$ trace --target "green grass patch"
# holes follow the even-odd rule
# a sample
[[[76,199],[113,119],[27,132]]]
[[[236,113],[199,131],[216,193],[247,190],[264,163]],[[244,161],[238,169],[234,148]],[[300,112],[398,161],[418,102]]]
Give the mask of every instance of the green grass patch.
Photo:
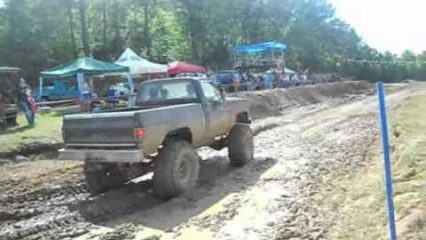
[[[0,134],[0,154],[4,156],[10,155],[15,153],[19,153],[23,148],[28,148],[28,146],[41,145],[57,144],[62,142],[61,130],[62,124],[62,116],[56,116],[52,114],[40,115],[41,114],[36,115],[36,124],[34,128],[28,128],[24,115],[20,114],[18,117],[18,122],[19,126],[14,128],[9,129],[5,132]]]

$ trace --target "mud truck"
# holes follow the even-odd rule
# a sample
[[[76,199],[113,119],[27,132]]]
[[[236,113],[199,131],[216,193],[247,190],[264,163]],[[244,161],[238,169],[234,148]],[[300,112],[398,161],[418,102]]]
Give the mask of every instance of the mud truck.
[[[247,100],[236,98],[226,98],[210,81],[191,78],[167,79],[147,81],[138,86],[134,107],[115,111],[96,113],[68,115],[63,118],[63,137],[65,148],[60,150],[60,160],[81,160],[85,162],[84,167],[85,178],[90,191],[95,194],[104,192],[118,187],[135,177],[153,171],[153,189],[157,197],[164,199],[169,199],[177,196],[196,185],[199,174],[199,157],[195,149],[205,146],[218,150],[228,147],[230,164],[237,167],[241,167],[253,159],[253,134],[250,128],[249,106]]]

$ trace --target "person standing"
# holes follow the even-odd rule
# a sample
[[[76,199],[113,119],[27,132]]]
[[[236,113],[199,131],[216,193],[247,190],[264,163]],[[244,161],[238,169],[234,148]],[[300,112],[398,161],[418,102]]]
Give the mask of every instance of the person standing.
[[[265,83],[264,88],[267,89],[272,89],[273,87],[274,77],[272,73],[272,71],[267,71],[264,77],[264,85]]]
[[[7,125],[6,112],[6,105],[5,98],[2,93],[1,91],[0,94],[0,130],[5,129]]]
[[[88,82],[84,82],[81,92],[80,102],[82,110],[86,112],[90,112],[91,111],[92,97],[92,91],[90,86]]]
[[[31,95],[31,90],[29,86],[28,86],[23,78],[21,78],[19,84],[18,88],[17,101],[18,108],[24,113],[28,124],[31,127],[33,127],[35,123],[35,112],[37,108],[34,100]]]

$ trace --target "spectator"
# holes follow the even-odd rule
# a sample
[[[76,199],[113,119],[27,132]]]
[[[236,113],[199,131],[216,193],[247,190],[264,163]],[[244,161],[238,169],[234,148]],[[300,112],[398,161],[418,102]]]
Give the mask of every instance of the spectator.
[[[5,129],[7,124],[6,115],[6,105],[5,98],[1,92],[0,93],[0,130],[3,129]]]
[[[19,84],[18,92],[17,97],[17,102],[19,110],[20,110],[24,113],[29,126],[34,128],[35,120],[35,111],[37,110],[34,99],[32,98],[31,94],[31,90],[29,86],[28,86],[23,78],[21,78]]]
[[[273,83],[274,79],[273,75],[271,71],[269,71],[265,74],[264,81],[264,85],[265,89],[272,89],[273,87]]]
[[[162,100],[167,100],[169,95],[169,93],[167,89],[163,89],[159,92],[161,92],[161,96]]]
[[[195,98],[198,96],[196,96],[194,88],[192,84],[188,84],[186,87],[187,95],[187,97],[193,99],[191,98]]]
[[[86,82],[84,82],[81,92],[80,102],[82,110],[87,112],[91,111],[92,97],[92,91],[88,83]]]
[[[160,91],[156,88],[151,88],[149,91],[149,96],[150,96],[149,100],[151,101],[155,101],[158,100],[159,96],[158,95],[158,91]]]

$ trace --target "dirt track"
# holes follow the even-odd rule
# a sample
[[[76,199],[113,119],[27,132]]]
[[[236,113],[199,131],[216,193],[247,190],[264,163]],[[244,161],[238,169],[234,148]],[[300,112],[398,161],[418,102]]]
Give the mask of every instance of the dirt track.
[[[282,92],[278,91],[242,94],[250,99],[256,120],[253,125],[255,135],[255,161],[244,168],[234,169],[229,167],[226,150],[218,152],[203,148],[198,152],[202,158],[199,186],[185,195],[167,202],[158,201],[152,194],[150,179],[137,183],[131,183],[119,190],[98,196],[89,196],[84,183],[80,162],[58,162],[49,160],[11,164],[0,166],[0,239],[62,239],[67,238],[92,239],[173,239],[177,238],[208,239],[326,239],[328,230],[335,216],[331,213],[324,212],[311,200],[321,185],[322,177],[332,172],[340,171],[344,173],[363,165],[370,146],[377,136],[376,104],[371,85],[335,85],[321,86],[320,90],[309,87]],[[403,90],[391,96],[391,107],[409,94],[409,90]],[[335,91],[345,92],[338,95]]]

